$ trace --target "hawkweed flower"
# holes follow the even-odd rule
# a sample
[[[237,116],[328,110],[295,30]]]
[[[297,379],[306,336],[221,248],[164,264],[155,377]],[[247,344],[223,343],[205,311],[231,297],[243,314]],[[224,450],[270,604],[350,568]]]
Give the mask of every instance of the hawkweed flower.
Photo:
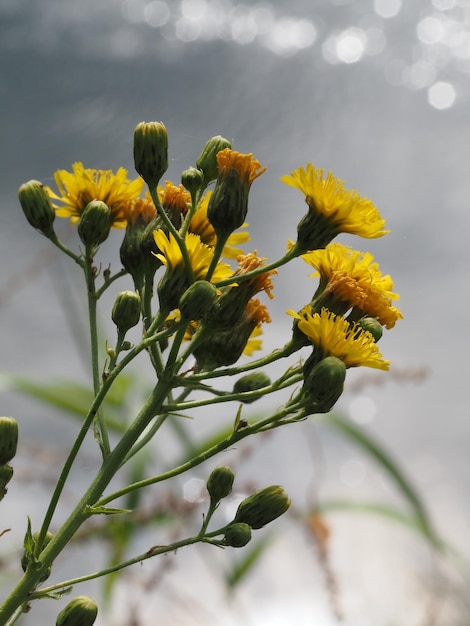
[[[180,298],[193,281],[205,279],[213,258],[213,249],[203,243],[197,235],[190,233],[186,233],[184,241],[190,266],[186,268],[186,263],[179,245],[172,233],[167,234],[160,228],[153,233],[156,246],[160,252],[152,254],[167,268],[167,272],[159,284],[158,291],[161,305],[164,309],[169,311],[177,307]],[[213,283],[227,278],[232,274],[232,270],[228,264],[218,262],[212,277]]]
[[[191,202],[191,198],[190,193],[186,190],[182,184],[177,186],[170,181],[165,181],[164,187],[158,187],[158,194],[162,207],[177,230],[179,229],[182,223],[183,217],[186,213]]]
[[[214,330],[213,325],[208,319],[205,323],[205,328],[207,332],[207,338],[195,349],[194,354],[199,370],[212,370],[222,366],[228,366],[238,361],[242,354],[251,355],[254,350],[260,347],[260,342],[255,346],[249,344],[254,332],[259,330],[262,324],[272,322],[267,308],[256,299],[252,299],[247,304],[243,313],[235,324],[227,330]]]
[[[144,198],[138,198],[130,204],[127,210],[127,225],[125,235],[120,247],[120,258],[123,266],[133,278],[136,289],[139,290],[142,288],[146,271],[149,266],[154,266],[156,260],[145,246],[145,233],[148,225],[154,221],[157,216],[154,204],[148,192]]]
[[[383,275],[372,254],[360,252],[338,243],[331,243],[323,249],[312,251],[302,255],[302,259],[317,270],[310,276],[320,276],[320,283],[314,298],[320,302],[318,309],[323,305],[337,313],[344,314],[348,309],[353,308],[352,319],[358,319],[364,316],[374,317],[388,329],[393,327],[398,319],[404,318],[400,310],[392,305],[392,300],[399,300],[399,295],[393,291],[393,281],[389,275]]]
[[[378,350],[376,343],[372,334],[364,330],[356,323],[350,323],[343,318],[323,308],[320,313],[312,313],[310,307],[306,307],[299,313],[289,312],[297,321],[297,328],[309,338],[315,349],[318,360],[330,356],[334,356],[342,360],[347,367],[365,366],[388,371],[390,365],[389,361],[384,360],[382,355]]]
[[[227,148],[217,153],[218,173],[217,182],[209,203],[207,215],[218,237],[224,244],[231,233],[242,226],[245,221],[248,208],[248,195],[252,182],[266,170],[251,154],[243,154]]]
[[[188,231],[199,235],[203,243],[211,247],[215,248],[217,241],[217,237],[216,232],[208,217],[207,213],[212,191],[208,191],[201,199],[198,204],[195,212],[191,219]],[[240,255],[243,254],[243,250],[237,247],[249,241],[251,235],[246,231],[241,232],[234,232],[230,234],[222,251],[222,256],[226,258],[235,259]],[[249,225],[245,221],[240,228],[245,228]]]
[[[271,300],[274,296],[272,292],[273,288],[272,277],[278,270],[270,270],[246,279],[240,280],[244,275],[263,267],[267,258],[257,256],[257,250],[252,253],[238,256],[238,266],[233,274],[234,284],[221,289],[221,294],[212,308],[207,319],[213,328],[222,330],[230,328],[244,315],[247,305],[253,296],[264,291]]]
[[[385,221],[370,199],[360,195],[357,191],[344,189],[344,182],[337,178],[330,172],[324,177],[324,169],[316,168],[309,162],[306,169],[302,167],[282,177],[281,181],[288,185],[298,189],[304,194],[309,210],[307,214],[298,225],[298,238],[294,248],[298,254],[324,247],[329,243],[340,233],[350,233],[366,238],[378,238],[389,232],[385,228]]]
[[[91,201],[96,200],[104,202],[110,208],[110,218],[111,226],[117,228],[126,228],[128,206],[140,195],[144,184],[143,180],[139,178],[132,181],[128,179],[127,172],[123,167],[119,168],[115,174],[110,170],[85,169],[82,163],[78,162],[72,165],[72,173],[62,169],[55,172],[54,177],[59,193],[58,195],[51,189],[47,187],[47,192],[52,200],[60,202],[63,206],[55,206],[57,217],[70,217],[73,224],[78,222],[85,208]]]

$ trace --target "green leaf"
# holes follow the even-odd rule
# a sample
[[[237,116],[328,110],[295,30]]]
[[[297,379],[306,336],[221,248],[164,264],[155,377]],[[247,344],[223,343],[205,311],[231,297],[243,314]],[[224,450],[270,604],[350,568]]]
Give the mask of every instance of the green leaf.
[[[422,501],[411,482],[386,450],[372,437],[349,421],[335,414],[330,413],[325,417],[325,421],[333,426],[357,445],[371,457],[393,480],[401,493],[410,506],[413,511],[421,532],[433,545],[438,546],[440,542],[432,527],[428,514]]]
[[[85,513],[89,515],[93,515],[102,514],[106,515],[125,514],[133,512],[131,509],[124,509],[101,506],[96,507],[92,505],[87,505],[85,508]]]
[[[258,562],[260,558],[268,547],[272,539],[272,535],[268,534],[265,534],[262,539],[255,544],[251,549],[244,548],[243,553],[243,558],[235,563],[231,571],[226,574],[226,582],[229,589],[233,591],[234,589],[252,569]]]

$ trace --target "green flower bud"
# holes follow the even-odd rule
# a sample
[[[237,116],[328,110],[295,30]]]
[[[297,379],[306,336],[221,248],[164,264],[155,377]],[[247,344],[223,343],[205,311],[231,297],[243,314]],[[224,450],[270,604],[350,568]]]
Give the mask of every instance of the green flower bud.
[[[213,284],[205,280],[197,280],[184,292],[179,301],[179,308],[183,319],[188,321],[192,320],[197,321],[201,320],[210,309],[217,298],[217,289]]]
[[[4,465],[14,458],[17,449],[18,435],[18,425],[15,419],[8,417],[0,417],[0,466]]]
[[[225,239],[244,223],[247,214],[248,206],[248,193],[244,186],[240,184],[240,177],[238,172],[234,169],[227,171],[222,180],[219,178],[209,201],[207,212],[207,216],[218,237]]]
[[[224,537],[226,545],[232,547],[237,547],[235,548],[243,547],[248,544],[252,537],[252,531],[251,527],[247,524],[243,522],[239,522],[230,524],[226,529]]]
[[[57,615],[56,626],[92,626],[96,619],[98,611],[98,607],[95,601],[86,596],[77,596],[66,605],[64,609]]]
[[[196,162],[197,168],[203,172],[204,178],[204,186],[217,178],[218,174],[217,153],[226,148],[231,148],[231,143],[226,139],[219,135],[212,138],[206,143]]]
[[[313,404],[312,408],[315,413],[326,413],[330,411],[341,395],[343,391],[346,374],[346,366],[342,360],[333,356],[328,356],[318,362],[308,372],[308,360],[304,365],[304,391],[309,401]]]
[[[364,330],[370,332],[374,338],[375,342],[378,342],[382,336],[383,330],[381,323],[375,318],[370,317],[366,317],[361,319],[357,322],[357,326],[359,326]]]
[[[168,168],[168,136],[166,128],[162,122],[141,122],[136,127],[134,133],[134,157],[135,169],[149,186],[156,187],[161,178]]]
[[[241,502],[235,515],[234,522],[244,522],[254,529],[258,529],[273,521],[287,511],[290,505],[290,500],[284,490],[281,486],[270,486],[250,496]]]
[[[53,230],[52,225],[55,218],[55,212],[49,196],[42,183],[36,180],[32,180],[20,186],[18,193],[19,200],[27,221],[35,228],[47,236],[53,235]]]
[[[183,185],[190,193],[192,197],[202,186],[204,180],[204,176],[203,172],[199,169],[191,167],[186,170],[182,172],[181,181]]]
[[[80,217],[77,228],[80,239],[88,248],[95,248],[107,239],[112,224],[110,208],[103,202],[98,200],[93,200],[87,204]]]
[[[27,568],[31,560],[31,555],[34,550],[40,533],[37,530],[32,536],[32,542],[31,551],[26,550],[26,537],[25,540],[25,551],[23,555],[21,561],[21,565],[24,572]],[[44,537],[43,549],[47,546],[54,536],[52,532],[47,532],[45,538]],[[44,582],[50,576],[51,570],[49,566],[41,577],[39,582]]]
[[[124,334],[131,328],[135,326],[139,322],[141,313],[140,298],[139,294],[135,292],[127,290],[120,293],[117,296],[113,307],[111,316],[119,331]]]
[[[0,466],[0,501],[3,499],[7,492],[7,488],[6,487],[13,475],[13,468],[8,465]]]
[[[215,468],[210,475],[206,485],[212,503],[216,503],[228,496],[231,492],[235,476],[232,470],[227,467],[221,466]]]
[[[233,389],[233,393],[241,393],[254,391],[270,385],[271,381],[269,377],[264,372],[253,372],[255,373],[248,374],[242,377],[235,382]],[[257,394],[247,399],[239,399],[245,403],[250,403],[260,398],[264,394]]]

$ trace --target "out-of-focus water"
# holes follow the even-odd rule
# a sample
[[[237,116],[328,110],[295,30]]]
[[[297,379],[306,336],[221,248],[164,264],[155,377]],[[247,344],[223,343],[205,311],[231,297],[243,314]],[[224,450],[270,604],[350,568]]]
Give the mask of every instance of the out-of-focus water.
[[[19,184],[32,178],[51,184],[53,172],[78,160],[90,168],[132,168],[132,132],[140,120],[163,120],[169,130],[171,162],[167,177],[178,182],[181,170],[193,164],[206,139],[219,133],[231,139],[238,150],[253,153],[269,170],[253,186],[249,221],[253,247],[271,258],[282,253],[305,209],[300,194],[280,183],[278,177],[310,161],[328,169],[371,198],[386,218],[392,234],[371,243],[344,237],[340,241],[374,253],[384,272],[392,274],[405,318],[381,340],[381,350],[392,362],[392,375],[379,375],[379,384],[345,392],[340,407],[384,441],[420,488],[440,530],[468,557],[470,507],[468,496],[470,432],[468,410],[468,230],[470,3],[465,0],[337,2],[288,1],[244,5],[227,0],[167,2],[139,0],[65,1],[3,0],[0,4],[0,89],[2,108],[0,191],[2,370],[40,377],[85,375],[67,324],[76,302],[64,286],[75,284],[75,270],[49,250],[48,243],[28,227],[15,199]],[[470,612],[458,590],[434,575],[432,561],[420,541],[389,523],[340,514],[332,517],[331,561],[340,585],[338,594],[349,625],[422,624],[428,605],[437,625],[467,624]],[[190,591],[194,569],[177,563],[155,605],[146,599],[147,612],[161,610],[161,623],[197,624],[335,624],[321,571],[301,535],[282,539],[239,601],[227,606],[223,593],[214,592],[214,609],[200,600],[196,623],[192,612],[199,590]],[[371,491],[392,498],[391,490],[357,451],[327,434],[324,462],[312,459],[313,427],[307,423],[295,431],[281,432],[251,460],[261,481],[282,482],[291,494],[305,498],[312,482],[321,481],[320,493],[363,496]],[[284,310],[300,308],[312,294],[307,267],[300,262],[280,274],[266,340],[268,349],[289,333]],[[1,412],[16,416],[28,438],[44,441],[45,410],[5,392]],[[9,489],[19,508],[13,512],[4,500],[1,525],[14,528],[21,539],[28,502],[38,498],[35,485]],[[69,434],[58,420],[53,422],[59,442]],[[428,376],[417,384],[407,373],[424,370]],[[57,609],[34,607],[51,621]],[[200,556],[190,555],[192,566],[205,569]],[[214,585],[207,566],[201,585]],[[63,276],[60,290],[53,286]]]

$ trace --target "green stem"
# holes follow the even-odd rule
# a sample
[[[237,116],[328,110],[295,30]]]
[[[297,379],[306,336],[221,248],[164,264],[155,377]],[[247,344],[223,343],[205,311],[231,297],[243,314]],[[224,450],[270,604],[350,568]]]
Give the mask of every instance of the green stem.
[[[91,356],[92,372],[94,395],[98,395],[101,385],[99,366],[98,345],[97,316],[97,297],[95,285],[95,269],[93,265],[92,250],[92,246],[87,246],[85,254],[85,264],[84,268],[85,272],[87,291],[89,322],[90,334]],[[104,418],[103,412],[100,408],[97,412],[95,424],[95,436],[98,441],[102,451],[103,459],[110,454],[110,446],[108,434]]]
[[[237,274],[236,277],[232,276],[228,278],[215,283],[216,287],[221,287],[232,284],[234,281],[239,282],[253,278],[257,276],[271,271],[289,262],[298,255],[293,252],[294,248],[293,248],[279,259],[267,265],[260,266],[260,267],[245,274]]]
[[[37,585],[41,578],[83,523],[90,516],[86,508],[95,504],[116,473],[129,450],[160,409],[161,405],[171,389],[171,382],[165,379],[161,379],[136,418],[111,453],[104,461],[91,484],[69,517],[58,531],[50,542],[39,556],[40,561],[34,564],[36,568],[30,567],[0,607],[0,624],[4,624],[26,600]]]
[[[129,493],[134,490],[143,488],[167,480],[183,473],[193,468],[250,435],[266,430],[272,429],[284,423],[281,419],[294,411],[293,407],[288,408],[284,408],[267,418],[258,421],[254,424],[232,432],[229,436],[182,464],[159,475],[133,483],[122,488],[96,502],[96,506],[103,506],[116,499]]]

